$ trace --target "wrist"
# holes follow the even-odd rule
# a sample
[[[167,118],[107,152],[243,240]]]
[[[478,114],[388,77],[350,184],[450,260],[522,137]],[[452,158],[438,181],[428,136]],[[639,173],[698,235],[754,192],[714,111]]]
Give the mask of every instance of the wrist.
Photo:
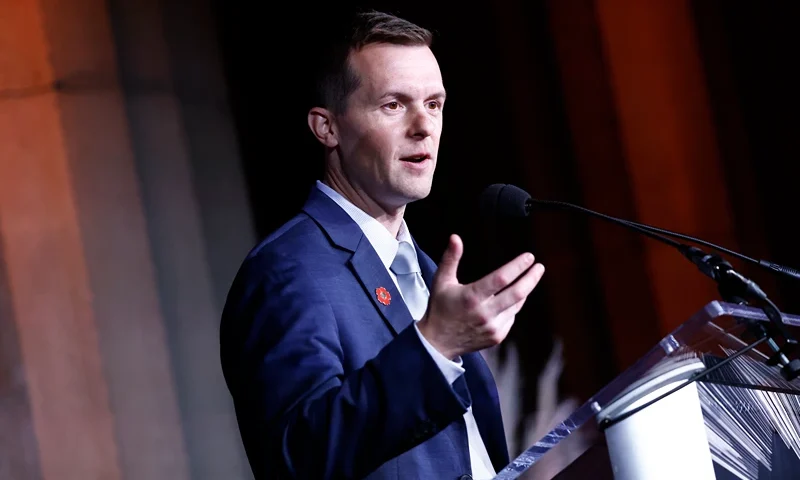
[[[448,348],[444,343],[439,341],[439,336],[431,325],[426,316],[417,323],[417,327],[420,333],[431,346],[432,346],[447,359],[452,361],[461,354],[456,349]]]

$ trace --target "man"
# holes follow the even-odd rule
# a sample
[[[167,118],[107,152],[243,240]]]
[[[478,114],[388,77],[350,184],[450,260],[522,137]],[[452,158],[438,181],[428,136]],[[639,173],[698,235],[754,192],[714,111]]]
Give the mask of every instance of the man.
[[[490,372],[478,351],[503,341],[512,325],[515,316],[545,271],[527,252],[472,285],[459,284],[456,273],[463,246],[454,234],[438,266],[416,245],[403,218],[406,205],[429,195],[442,129],[445,91],[437,61],[430,49],[431,33],[411,23],[385,13],[358,14],[350,37],[319,82],[320,100],[308,113],[308,125],[325,150],[325,178],[314,187],[302,211],[248,254],[230,291],[221,326],[221,351],[224,374],[232,395],[247,454],[256,478],[350,479],[427,479],[490,478],[509,462],[496,389]]]

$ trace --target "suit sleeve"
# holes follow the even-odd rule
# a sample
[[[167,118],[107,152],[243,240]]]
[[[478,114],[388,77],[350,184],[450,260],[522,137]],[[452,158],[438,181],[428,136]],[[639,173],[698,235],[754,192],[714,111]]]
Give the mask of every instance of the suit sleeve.
[[[229,300],[223,320],[223,363],[234,400],[246,450],[255,471],[261,468],[268,478],[316,479],[363,477],[388,460],[423,442],[464,415],[471,402],[463,375],[450,385],[422,343],[412,324],[360,369],[345,374],[336,320],[325,294],[301,264],[284,260],[279,270],[272,270],[252,288],[246,288]]]

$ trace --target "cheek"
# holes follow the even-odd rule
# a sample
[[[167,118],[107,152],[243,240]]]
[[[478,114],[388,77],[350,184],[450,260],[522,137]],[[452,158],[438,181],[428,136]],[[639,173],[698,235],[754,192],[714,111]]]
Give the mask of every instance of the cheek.
[[[398,146],[402,138],[402,129],[388,119],[377,116],[368,115],[348,124],[346,131],[342,131],[342,147],[345,155],[351,158],[357,163],[366,166],[385,168],[386,164],[396,155]]]
[[[352,162],[363,164],[371,155],[373,148],[372,144],[374,140],[370,131],[363,128],[349,128],[346,132],[342,132],[342,140],[340,143],[344,156]]]
[[[394,155],[397,143],[395,139],[395,135],[393,130],[388,128],[381,128],[380,126],[376,126],[368,132],[365,138],[369,149],[373,155],[383,160],[389,159]]]

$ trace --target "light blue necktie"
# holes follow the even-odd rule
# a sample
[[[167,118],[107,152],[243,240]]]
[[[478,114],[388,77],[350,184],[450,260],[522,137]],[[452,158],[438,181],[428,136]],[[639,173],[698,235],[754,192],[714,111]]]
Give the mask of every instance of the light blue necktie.
[[[406,241],[400,241],[398,251],[393,262],[390,267],[391,270],[396,276],[399,287],[404,300],[412,316],[416,320],[421,319],[426,310],[428,301],[429,293],[421,274],[420,268],[416,260],[414,248],[412,244]]]

